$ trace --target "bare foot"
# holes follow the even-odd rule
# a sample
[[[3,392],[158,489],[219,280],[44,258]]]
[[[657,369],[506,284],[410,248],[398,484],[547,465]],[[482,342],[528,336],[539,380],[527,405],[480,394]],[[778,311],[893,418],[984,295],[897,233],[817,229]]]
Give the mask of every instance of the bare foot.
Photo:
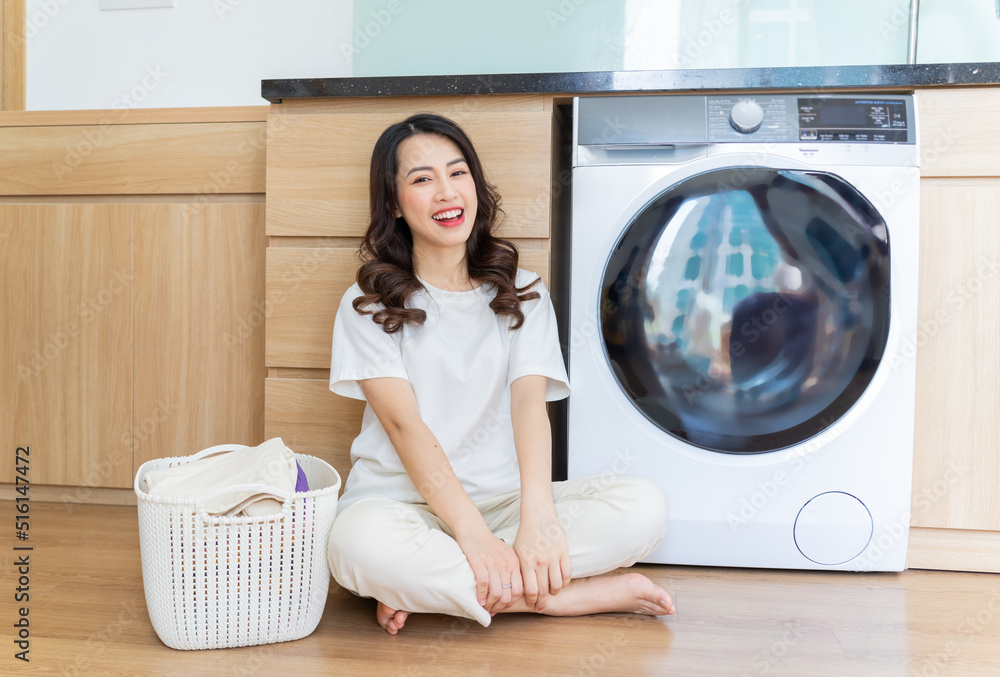
[[[408,616],[408,612],[400,610],[395,610],[380,602],[377,605],[376,617],[379,624],[382,627],[391,635],[395,635],[403,627]]]
[[[602,576],[573,580],[557,594],[549,596],[543,608],[527,609],[523,602],[510,608],[505,611],[536,611],[543,614],[557,616],[574,616],[610,612],[625,612],[653,616],[674,614],[675,607],[668,593],[645,576],[637,573],[627,573],[622,575]]]

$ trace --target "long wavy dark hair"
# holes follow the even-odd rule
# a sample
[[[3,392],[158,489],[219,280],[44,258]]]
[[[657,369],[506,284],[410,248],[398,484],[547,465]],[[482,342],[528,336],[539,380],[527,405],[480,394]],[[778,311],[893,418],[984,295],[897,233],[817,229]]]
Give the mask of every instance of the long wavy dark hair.
[[[353,301],[353,307],[359,313],[371,315],[387,334],[397,332],[407,323],[422,324],[427,318],[424,310],[406,307],[407,299],[423,288],[414,271],[412,234],[403,217],[395,217],[397,206],[396,178],[399,166],[398,149],[403,141],[418,134],[436,134],[451,140],[460,150],[469,168],[475,184],[478,206],[476,218],[466,245],[466,267],[470,279],[493,286],[497,293],[489,305],[495,313],[513,318],[512,329],[520,328],[524,320],[521,303],[541,297],[538,292],[529,290],[539,282],[538,278],[521,288],[515,286],[519,255],[514,243],[493,235],[504,215],[500,207],[500,196],[493,185],[487,181],[479,158],[468,136],[455,122],[440,115],[421,113],[388,127],[376,142],[372,155],[370,173],[370,222],[359,250],[363,262],[357,274],[357,281],[364,294]],[[382,309],[373,311],[370,306],[381,303]]]

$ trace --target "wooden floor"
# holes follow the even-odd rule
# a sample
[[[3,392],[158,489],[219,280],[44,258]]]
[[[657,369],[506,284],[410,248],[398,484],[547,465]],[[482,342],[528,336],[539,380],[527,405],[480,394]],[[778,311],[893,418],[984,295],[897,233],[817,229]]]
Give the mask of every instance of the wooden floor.
[[[910,571],[900,574],[859,574],[648,566],[637,567],[676,595],[678,615],[672,620],[607,615],[566,619],[518,615],[499,615],[488,630],[470,622],[434,615],[412,616],[402,634],[391,638],[375,624],[373,602],[356,598],[333,584],[322,621],[313,635],[299,641],[249,648],[191,652],[171,650],[160,642],[149,623],[143,591],[135,507],[86,506],[31,502],[30,664],[15,659],[13,627],[18,611],[13,599],[17,578],[13,524],[8,524],[0,580],[0,647],[0,675],[288,675],[374,675],[396,677],[451,675],[786,675],[877,676],[1000,675],[1000,575]],[[0,502],[13,523],[13,503]]]

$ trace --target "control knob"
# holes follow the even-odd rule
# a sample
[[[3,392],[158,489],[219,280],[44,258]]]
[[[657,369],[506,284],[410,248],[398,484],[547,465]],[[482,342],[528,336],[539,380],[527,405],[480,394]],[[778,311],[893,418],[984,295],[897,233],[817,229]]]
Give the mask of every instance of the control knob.
[[[729,120],[732,127],[738,132],[744,134],[749,134],[759,129],[763,122],[764,114],[762,107],[755,101],[749,100],[745,100],[737,103],[732,109]]]

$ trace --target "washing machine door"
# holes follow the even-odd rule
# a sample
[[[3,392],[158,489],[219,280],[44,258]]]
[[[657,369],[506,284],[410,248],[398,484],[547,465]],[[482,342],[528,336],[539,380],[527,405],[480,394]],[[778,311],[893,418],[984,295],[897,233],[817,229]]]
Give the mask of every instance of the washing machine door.
[[[828,172],[732,167],[693,176],[663,191],[631,220],[611,253],[603,275],[600,312],[603,343],[612,372],[630,402],[656,426],[682,440],[715,452],[760,453],[788,447],[823,432],[859,399],[873,377],[886,346],[890,309],[890,264],[887,225],[872,204],[846,181]]]

